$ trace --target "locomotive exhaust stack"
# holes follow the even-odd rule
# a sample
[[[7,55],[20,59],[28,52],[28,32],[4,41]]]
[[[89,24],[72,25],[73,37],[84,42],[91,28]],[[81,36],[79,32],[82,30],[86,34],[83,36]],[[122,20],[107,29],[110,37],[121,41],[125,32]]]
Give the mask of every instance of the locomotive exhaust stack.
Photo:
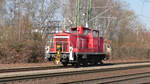
[[[75,28],[71,28],[71,32],[68,33],[68,32],[57,33],[55,34],[54,35],[51,48],[50,49],[50,55],[49,59],[50,58],[56,59],[54,60],[58,62],[60,61],[65,67],[68,64],[76,65],[77,66],[81,64],[81,65],[94,64],[102,63],[103,60],[109,60],[107,59],[111,58],[111,48],[109,44],[104,42],[104,38],[103,37],[99,37],[99,31],[97,30],[90,29],[82,26],[78,26]]]

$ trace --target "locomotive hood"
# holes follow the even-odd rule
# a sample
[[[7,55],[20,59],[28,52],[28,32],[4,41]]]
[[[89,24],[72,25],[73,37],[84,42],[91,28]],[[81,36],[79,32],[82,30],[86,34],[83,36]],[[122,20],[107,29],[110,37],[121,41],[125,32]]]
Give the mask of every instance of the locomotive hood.
[[[69,38],[70,33],[64,32],[60,33],[58,33],[54,34],[54,38]]]

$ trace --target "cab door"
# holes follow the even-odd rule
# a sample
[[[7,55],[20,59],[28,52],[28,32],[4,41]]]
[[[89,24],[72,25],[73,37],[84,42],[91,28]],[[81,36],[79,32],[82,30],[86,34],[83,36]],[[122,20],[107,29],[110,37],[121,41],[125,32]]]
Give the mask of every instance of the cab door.
[[[98,50],[99,47],[99,45],[98,42],[99,44],[98,32],[94,30],[93,31],[93,41],[94,51],[98,52],[99,48]]]

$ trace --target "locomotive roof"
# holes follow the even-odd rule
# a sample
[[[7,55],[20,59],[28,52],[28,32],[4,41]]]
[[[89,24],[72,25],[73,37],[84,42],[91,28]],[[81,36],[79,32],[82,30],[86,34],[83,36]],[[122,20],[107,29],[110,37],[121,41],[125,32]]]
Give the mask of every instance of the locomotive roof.
[[[85,27],[81,26],[76,26],[78,27],[71,28],[71,30],[75,30],[80,27],[82,27],[84,29],[92,30],[97,31],[98,31],[98,30]]]

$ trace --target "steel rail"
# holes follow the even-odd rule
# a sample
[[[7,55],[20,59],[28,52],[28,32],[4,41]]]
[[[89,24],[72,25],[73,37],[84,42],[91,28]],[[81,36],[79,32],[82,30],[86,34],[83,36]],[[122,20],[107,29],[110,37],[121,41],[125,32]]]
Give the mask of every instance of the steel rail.
[[[52,77],[65,76],[74,75],[81,74],[92,73],[107,72],[112,71],[123,70],[134,69],[146,67],[149,67],[150,65],[138,65],[134,66],[129,66],[123,67],[119,67],[115,68],[117,67],[113,68],[115,67],[110,68],[106,68],[98,69],[94,70],[96,69],[92,70],[85,70],[81,71],[83,70],[79,71],[75,71],[65,72],[53,73],[49,73],[37,74],[39,73],[32,75],[26,75],[18,76],[6,77],[0,78],[0,82],[16,81],[18,80],[33,79],[39,78]]]
[[[141,73],[129,74],[125,75],[113,76],[109,77],[99,78],[87,80],[76,81],[63,83],[61,84],[92,84],[90,83],[95,84],[100,84],[98,83],[104,84],[115,83],[122,82],[130,80],[143,78],[148,77],[150,77],[150,72],[143,72],[145,73]]]
[[[65,67],[63,66],[43,66],[45,67],[37,66],[31,66],[29,67],[20,67],[16,68],[18,67],[13,68],[1,69],[0,68],[0,73],[14,72],[18,72],[27,71],[32,71],[43,70],[56,69],[69,68],[72,66]],[[132,62],[118,63],[109,63],[94,65],[89,65],[88,67],[102,66],[114,65],[125,64],[130,64],[141,63],[145,63],[150,62],[150,61],[145,61],[143,62]],[[81,67],[82,67],[82,66],[81,65]]]
[[[0,69],[0,73],[4,73],[13,72],[18,72],[27,71],[31,71],[44,70],[56,69],[69,68],[72,66],[65,67],[63,66],[47,66],[43,67],[39,66],[32,66],[30,67],[24,67],[12,68],[4,69]]]
[[[144,78],[148,78],[146,77],[150,78],[150,72],[147,72],[143,73],[131,74],[123,76],[123,77],[127,77],[129,78],[125,78],[118,80],[110,81],[106,82],[102,82],[106,84],[112,83],[116,83],[123,82],[131,80],[139,79]],[[133,76],[138,76],[136,77],[131,77]],[[143,82],[146,83],[147,83],[147,82]],[[120,77],[121,79],[121,76]],[[117,77],[116,76],[116,78],[117,78]],[[150,81],[149,80],[149,82],[150,82]],[[148,83],[148,84],[149,84],[150,83]]]

